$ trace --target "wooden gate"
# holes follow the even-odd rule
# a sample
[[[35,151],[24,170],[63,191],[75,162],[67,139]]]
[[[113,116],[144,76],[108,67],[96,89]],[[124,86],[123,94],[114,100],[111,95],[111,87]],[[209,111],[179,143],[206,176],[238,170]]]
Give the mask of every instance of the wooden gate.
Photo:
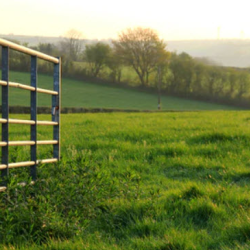
[[[0,39],[0,45],[2,48],[2,80],[0,80],[0,84],[2,87],[2,118],[0,118],[0,122],[2,125],[2,141],[0,141],[0,147],[2,148],[2,152],[0,168],[3,181],[0,188],[0,191],[4,191],[8,185],[6,180],[10,169],[21,167],[30,167],[30,174],[34,182],[36,179],[36,169],[38,164],[53,163],[57,162],[60,157],[60,123],[61,95],[61,62],[60,58],[56,58],[16,44],[2,39]],[[31,84],[29,85],[9,81],[9,51],[12,49],[24,53],[31,56],[31,68],[30,72],[31,76]],[[19,88],[25,91],[30,91],[30,120],[13,119],[9,118],[9,87]],[[37,59],[39,58],[54,64],[53,86],[53,90],[38,88],[37,79]],[[41,121],[37,120],[37,93],[44,93],[52,96],[52,121]],[[9,141],[9,124],[21,124],[30,126],[30,141]],[[14,146],[23,146],[26,145],[30,145],[30,161],[20,162],[13,162],[9,163],[9,147]],[[53,140],[46,140],[42,141],[37,140],[37,126],[53,126]],[[48,145],[53,144],[53,159],[37,159],[37,145]]]

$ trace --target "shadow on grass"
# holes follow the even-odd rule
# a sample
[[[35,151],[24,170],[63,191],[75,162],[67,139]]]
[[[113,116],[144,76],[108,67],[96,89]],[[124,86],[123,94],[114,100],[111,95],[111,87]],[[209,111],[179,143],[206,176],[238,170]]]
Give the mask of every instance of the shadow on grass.
[[[213,159],[219,157],[226,157],[227,155],[227,151],[220,150],[212,148],[200,148],[196,150],[196,155],[201,156],[205,158]]]
[[[164,168],[164,173],[167,178],[170,178],[176,180],[181,180],[186,179],[194,181],[211,182],[215,182],[224,180],[227,177],[223,175],[223,167],[218,166],[216,167],[208,168],[210,167],[199,165],[201,166],[190,166],[178,164],[173,164],[172,166],[165,169]]]
[[[234,173],[228,176],[231,180],[233,182],[237,185],[240,186],[244,186],[249,185],[250,181],[250,172],[245,172],[243,173]]]
[[[228,142],[238,142],[246,144],[249,144],[250,138],[250,136],[244,135],[230,135],[222,133],[214,132],[216,133],[209,133],[197,136],[189,139],[188,142],[190,145],[195,144],[203,144],[218,143],[223,142],[221,143]]]
[[[225,238],[223,242],[223,246],[225,246],[229,247],[224,249],[249,249],[250,239],[250,226],[249,222],[245,222],[238,226],[234,226],[230,227],[225,230],[224,235]]]
[[[206,194],[200,189],[195,185],[194,185],[187,188],[179,194],[175,194],[171,195],[165,203],[164,207],[166,211],[171,211],[172,215],[175,219],[174,220],[175,224],[186,224],[186,226],[192,226],[199,229],[208,227],[209,222],[219,215],[215,208]]]
[[[160,246],[155,247],[153,250],[185,250],[186,248],[184,243],[180,243],[175,241],[171,242],[170,242],[163,244]]]

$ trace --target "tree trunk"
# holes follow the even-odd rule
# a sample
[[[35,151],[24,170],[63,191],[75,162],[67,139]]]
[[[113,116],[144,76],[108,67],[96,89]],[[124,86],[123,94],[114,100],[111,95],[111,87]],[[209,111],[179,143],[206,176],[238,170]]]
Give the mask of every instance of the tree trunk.
[[[161,69],[159,65],[158,67],[158,89],[157,87],[158,91],[158,110],[161,110]]]

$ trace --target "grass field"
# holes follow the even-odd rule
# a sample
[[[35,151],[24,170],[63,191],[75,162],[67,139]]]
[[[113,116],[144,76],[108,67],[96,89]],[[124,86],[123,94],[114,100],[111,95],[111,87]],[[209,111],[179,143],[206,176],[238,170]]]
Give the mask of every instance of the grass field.
[[[196,112],[148,114],[98,114],[62,115],[62,161],[57,165],[45,165],[39,167],[39,179],[35,185],[22,188],[15,183],[25,179],[25,169],[11,170],[11,180],[7,194],[0,193],[0,245],[0,249],[92,249],[122,250],[143,249],[147,250],[222,249],[250,249],[250,199],[249,194],[250,182],[250,113],[245,111],[215,111],[211,112]],[[27,160],[28,155],[23,147],[15,147],[11,152],[11,160]],[[12,137],[25,139],[24,132],[29,132],[29,127],[23,127],[21,132],[18,126],[11,125]],[[39,148],[40,157],[51,157],[51,148]],[[49,129],[39,128],[39,139],[47,138],[46,133],[52,134]]]
[[[157,110],[157,96],[154,94],[138,92],[139,91],[94,84],[67,79],[63,79],[62,84],[62,107],[75,107],[98,108],[109,108],[132,109],[138,109]],[[164,96],[162,99],[162,108],[168,110],[236,110],[240,108],[223,105],[219,105],[210,103],[195,101],[184,99]],[[10,88],[10,105],[29,106],[29,91],[26,91],[18,89]],[[29,74],[17,72],[10,72],[10,81],[29,84],[30,80]],[[53,88],[53,80],[51,76],[39,75],[38,82],[39,87],[51,89]],[[51,97],[45,94],[38,94],[38,106],[51,106]]]

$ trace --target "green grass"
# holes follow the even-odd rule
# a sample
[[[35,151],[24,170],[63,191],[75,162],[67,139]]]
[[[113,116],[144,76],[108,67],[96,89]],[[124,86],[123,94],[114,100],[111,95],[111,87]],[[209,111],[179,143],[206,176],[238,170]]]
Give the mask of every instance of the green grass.
[[[75,107],[98,108],[110,108],[150,110],[157,110],[157,95],[148,93],[144,93],[133,90],[112,87],[90,83],[67,79],[62,79],[62,107]],[[178,98],[162,96],[162,108],[168,110],[236,110],[240,108],[229,106],[221,105]],[[10,105],[29,106],[29,91],[11,88],[10,91]],[[29,84],[30,78],[29,74],[16,72],[10,72],[10,81]],[[51,76],[39,75],[38,82],[39,87],[51,89],[53,88],[53,80]],[[51,97],[45,94],[38,94],[38,106],[51,106]]]
[[[17,187],[15,179],[26,178],[25,168],[11,170],[11,181],[7,194],[0,194],[0,241],[0,249],[117,249],[122,250],[143,249],[147,250],[200,249],[250,249],[250,200],[249,196],[250,180],[250,130],[250,112],[243,111],[215,112],[142,114],[96,114],[62,115],[62,161],[57,165],[41,165],[38,170],[39,179],[35,186]],[[28,160],[27,148],[17,147],[11,150],[11,160]],[[11,129],[13,137],[25,139],[24,132],[29,132],[29,126],[21,128],[13,125]],[[39,157],[51,157],[51,148],[41,147],[39,151]],[[48,132],[51,137],[51,129],[39,127],[39,139],[45,139]],[[49,119],[43,115],[40,119]]]

